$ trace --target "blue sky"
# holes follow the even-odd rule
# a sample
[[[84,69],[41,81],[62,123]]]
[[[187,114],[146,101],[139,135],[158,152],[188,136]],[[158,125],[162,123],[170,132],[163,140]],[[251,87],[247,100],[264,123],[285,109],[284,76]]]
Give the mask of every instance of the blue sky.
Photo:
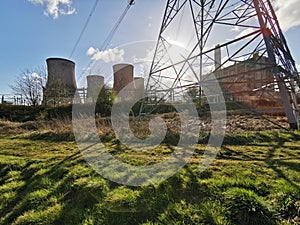
[[[60,57],[69,58],[70,54],[95,1],[93,0],[1,0],[0,17],[0,25],[1,29],[0,42],[1,55],[0,66],[0,94],[11,93],[9,86],[21,72],[27,69],[34,69],[37,67],[45,66],[45,60],[49,57]],[[111,43],[111,48],[127,43],[145,40],[156,40],[165,7],[166,0],[136,0],[136,4],[130,9],[127,15],[113,39]],[[78,77],[82,70],[87,66],[92,58],[86,54],[88,50],[91,46],[95,49],[100,47],[111,29],[127,5],[127,0],[100,0],[93,16],[71,60],[76,61],[76,73]],[[295,60],[297,64],[300,64],[300,47],[299,43],[300,29],[300,0],[276,0],[275,8],[279,16],[282,27],[286,30],[285,35]]]
[[[45,60],[49,57],[61,57],[68,58],[95,1],[93,0],[73,0],[72,8],[76,10],[74,14],[70,15],[60,15],[57,19],[52,15],[44,15],[47,9],[47,5],[34,4],[26,0],[2,0],[0,11],[0,26],[2,29],[0,37],[0,52],[1,56],[0,67],[0,94],[11,92],[9,85],[13,83],[17,75],[27,69],[33,69],[37,67],[45,65]],[[154,1],[148,0],[142,0],[131,8],[116,34],[111,43],[112,46],[117,46],[124,43],[142,40],[156,39],[165,4],[165,1],[161,0]],[[86,51],[92,46],[96,47],[100,47],[111,29],[124,10],[127,4],[127,0],[100,0],[93,16],[71,60],[76,61],[76,66],[77,74],[80,74],[82,70],[90,61],[90,57],[86,55]]]

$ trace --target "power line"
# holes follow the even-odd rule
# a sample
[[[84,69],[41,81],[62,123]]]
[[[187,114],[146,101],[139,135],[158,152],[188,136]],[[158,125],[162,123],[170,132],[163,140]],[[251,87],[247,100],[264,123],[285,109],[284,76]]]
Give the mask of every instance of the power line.
[[[121,15],[113,28],[110,32],[105,40],[102,45],[100,50],[105,50],[108,46],[110,43],[112,39],[119,27],[126,15],[130,8],[134,3],[134,1],[132,0],[127,6]]]
[[[121,15],[112,29],[109,33],[105,40],[104,41],[101,46],[100,51],[103,51],[107,49],[119,27],[126,16],[126,15],[131,7],[131,6],[135,4],[135,2],[134,0],[130,0],[125,9]],[[85,68],[82,73],[81,76],[81,78],[84,74],[89,68],[93,62],[93,60],[91,60]]]
[[[87,19],[79,36],[75,44],[69,57],[70,58],[72,57],[82,37],[89,23],[91,18],[93,15],[98,4],[100,0],[96,0]]]

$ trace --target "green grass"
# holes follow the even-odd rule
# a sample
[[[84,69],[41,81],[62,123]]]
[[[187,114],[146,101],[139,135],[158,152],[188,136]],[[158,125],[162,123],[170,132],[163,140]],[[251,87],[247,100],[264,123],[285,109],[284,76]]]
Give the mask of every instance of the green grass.
[[[188,164],[173,176],[160,184],[138,187],[129,187],[120,185],[105,179],[92,170],[90,166],[85,162],[72,138],[64,140],[59,135],[54,137],[52,132],[25,132],[21,134],[0,134],[0,225],[12,224],[17,225],[33,224],[46,225],[56,225],[135,224],[204,224],[208,225],[297,224],[297,215],[299,218],[300,198],[300,132],[246,132],[242,134],[228,134],[225,139],[223,147],[213,164],[203,172],[198,172],[198,165],[205,147],[204,140],[200,140],[194,155]],[[130,151],[113,139],[108,139],[106,145],[115,156],[134,165],[143,165],[157,162],[162,160],[172,152],[172,146],[166,144],[153,151]]]

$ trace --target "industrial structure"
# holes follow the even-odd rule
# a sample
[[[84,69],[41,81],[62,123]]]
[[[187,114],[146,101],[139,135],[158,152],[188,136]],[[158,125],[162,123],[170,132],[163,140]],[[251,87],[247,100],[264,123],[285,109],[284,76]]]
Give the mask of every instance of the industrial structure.
[[[112,76],[114,77],[113,90],[116,96],[118,95],[121,90],[125,87],[126,87],[126,90],[123,90],[122,97],[120,96],[119,95],[118,100],[124,100],[130,98],[133,94],[134,89],[135,91],[134,84],[134,66],[130,64],[117,64],[113,65],[113,71],[114,75]]]
[[[139,94],[140,97],[144,94],[145,86],[143,77],[134,77],[134,66],[130,64],[116,64],[112,66],[113,72],[113,85],[112,89],[113,93],[117,96],[121,90],[127,86],[126,90],[123,94],[123,98],[128,96],[129,97],[135,94]],[[105,80],[104,76],[98,75],[86,75],[87,83],[87,88],[81,88],[76,90],[80,92],[80,94],[83,103],[95,103],[101,96],[99,95],[102,88],[111,88],[107,85],[105,85]],[[119,100],[123,99],[120,96]]]
[[[48,73],[46,86],[44,87],[43,94],[43,104],[55,104],[72,103],[77,89],[76,81],[75,76],[75,63],[67,59],[59,58],[49,58],[46,60],[47,64],[47,71]]]
[[[145,88],[144,82],[145,84],[145,79],[142,77],[134,77],[134,84],[135,90],[139,96],[144,94]]]
[[[224,94],[229,98],[240,101],[253,108],[256,112],[276,109],[283,110],[292,129],[300,129],[298,106],[296,92],[300,85],[300,78],[270,0],[245,0],[241,1],[235,0],[209,0],[205,1],[193,0],[189,1],[181,0],[168,0],[165,11],[146,87],[147,94],[157,100],[150,112],[162,102],[184,99],[182,96],[191,88],[198,88],[201,97],[217,97]],[[175,33],[177,37],[181,32],[185,38],[188,33],[192,35],[185,43],[185,51],[173,49],[170,39]],[[205,96],[204,90],[220,84],[223,93],[216,93]],[[144,112],[148,101],[144,100],[140,111]]]
[[[98,97],[99,94],[101,89],[103,88],[104,84],[104,78],[103,76],[95,75],[89,75],[85,78],[87,78],[87,97],[86,101],[88,102],[92,102],[93,103],[97,101]]]
[[[166,6],[148,78],[144,82],[144,78],[134,77],[134,66],[129,64],[117,64],[113,66],[113,76],[114,80],[113,89],[117,95],[126,85],[133,84],[128,93],[130,97],[131,90],[146,94],[141,106],[140,113],[151,113],[163,102],[184,101],[186,95],[191,89],[198,90],[198,99],[214,99],[214,102],[223,101],[225,96],[225,101],[235,101],[243,104],[258,113],[263,112],[284,112],[292,129],[300,128],[297,98],[297,90],[299,93],[300,77],[273,8],[269,0],[209,0],[205,1],[195,0],[188,1],[184,0],[167,0]],[[75,64],[68,60],[56,58],[47,59],[48,73],[48,80],[44,92],[44,103],[69,102],[73,99],[76,89],[82,92],[83,102],[96,102],[98,90],[104,85],[104,77],[93,75],[87,76],[87,88],[77,89],[74,71]],[[181,46],[185,46],[183,51],[177,48],[173,48],[172,38],[177,41],[180,34],[184,37],[181,41]],[[212,89],[220,84],[221,91],[217,93],[213,92],[208,93],[204,90]],[[130,1],[125,11],[125,15],[134,1]],[[119,26],[123,16],[118,21],[116,28]],[[112,33],[109,40],[115,32],[114,28]],[[152,106],[145,107],[146,103]]]
[[[260,57],[258,54],[254,54],[253,57],[241,62],[237,62],[234,64],[225,68],[221,69],[221,67],[217,67],[214,74],[221,86],[226,100],[231,101],[229,100],[240,102],[253,109],[257,111],[270,113],[271,112],[284,112],[280,94],[276,81],[272,72],[272,65],[270,65],[269,59],[264,56]]]
[[[0,104],[17,105],[26,105],[26,99],[20,94],[0,94],[1,98]]]
[[[127,64],[114,64],[113,67],[114,78],[113,89],[116,93],[117,94],[127,85],[133,82],[134,81],[133,74],[134,69],[133,65]]]
[[[87,83],[87,87],[77,88],[75,76],[75,63],[67,59],[59,58],[49,58],[46,60],[47,64],[48,77],[46,85],[43,91],[43,104],[60,104],[81,103],[96,103],[99,96],[100,90],[104,87],[105,83],[104,76],[98,75],[86,75]],[[132,95],[134,92],[138,91],[142,95],[144,92],[144,78],[140,77],[134,77],[134,66],[130,64],[117,64],[113,66],[113,78],[114,76],[113,90],[116,95],[127,85],[132,84],[129,93],[128,91],[128,96]]]

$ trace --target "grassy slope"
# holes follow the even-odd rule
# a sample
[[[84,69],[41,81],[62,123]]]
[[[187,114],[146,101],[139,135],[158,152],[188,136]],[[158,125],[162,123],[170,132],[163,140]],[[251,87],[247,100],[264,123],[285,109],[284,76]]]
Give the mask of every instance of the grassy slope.
[[[0,135],[0,225],[15,224],[60,224],[179,224],[296,224],[297,206],[300,202],[300,133],[256,132],[255,133],[233,134],[227,136],[216,161],[204,172],[200,173],[197,168],[204,145],[199,144],[194,155],[189,164],[172,177],[158,185],[135,188],[122,186],[104,179],[94,172],[85,162],[73,141],[55,141],[55,137],[45,134],[41,136],[30,134],[16,134]],[[135,164],[150,163],[159,160],[171,151],[165,145],[160,151],[144,154],[127,151],[121,148],[117,151],[113,151],[115,142],[111,141],[107,144],[115,154],[124,160]]]

